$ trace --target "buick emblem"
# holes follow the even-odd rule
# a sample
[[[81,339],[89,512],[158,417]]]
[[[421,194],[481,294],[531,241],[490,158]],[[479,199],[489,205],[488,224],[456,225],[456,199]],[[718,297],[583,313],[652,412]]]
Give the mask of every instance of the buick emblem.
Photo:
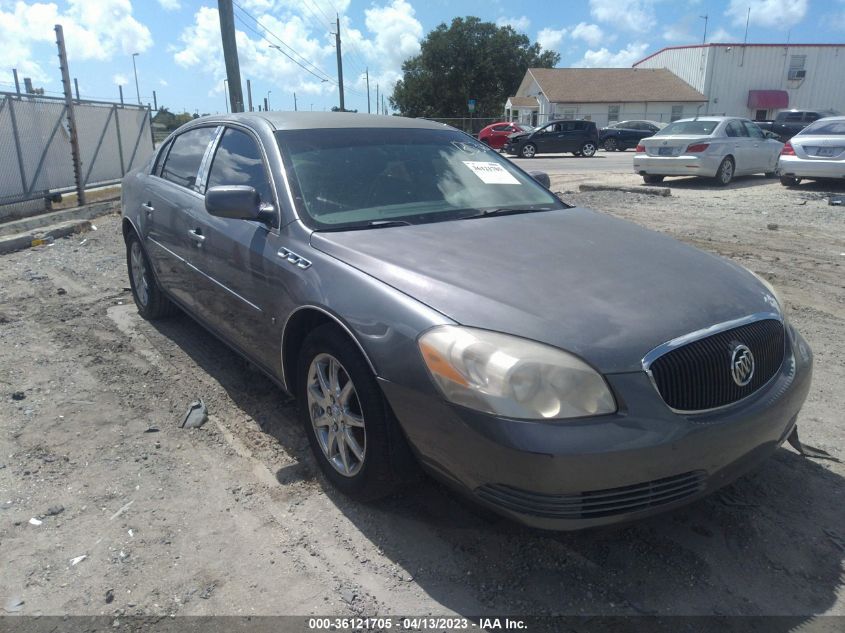
[[[754,374],[755,366],[754,356],[749,348],[743,344],[739,344],[735,346],[732,352],[730,369],[733,380],[740,387],[746,386],[751,380]]]

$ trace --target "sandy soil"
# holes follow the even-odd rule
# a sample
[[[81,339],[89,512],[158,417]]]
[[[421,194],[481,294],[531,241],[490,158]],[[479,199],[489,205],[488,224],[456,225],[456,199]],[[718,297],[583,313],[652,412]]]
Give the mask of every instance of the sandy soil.
[[[110,216],[95,222],[99,230],[0,258],[0,576],[0,602],[23,601],[22,614],[485,614],[738,614],[845,615],[845,594],[841,582],[845,552],[845,464],[805,459],[784,447],[761,468],[718,494],[669,515],[614,529],[567,534],[536,532],[481,513],[428,479],[392,499],[367,505],[353,503],[329,489],[314,469],[306,440],[283,394],[185,315],[151,325],[138,317],[128,290],[118,217]],[[671,198],[616,192],[564,193],[564,199],[632,220],[733,259],[772,280],[786,300],[790,317],[816,353],[815,380],[800,421],[803,441],[843,457],[845,397],[845,209],[828,205],[822,185],[786,190],[775,181],[749,177],[723,190],[687,180],[671,183]],[[201,395],[212,415],[203,429],[186,431],[177,426],[189,403]],[[578,179],[555,177],[555,189],[576,192]]]

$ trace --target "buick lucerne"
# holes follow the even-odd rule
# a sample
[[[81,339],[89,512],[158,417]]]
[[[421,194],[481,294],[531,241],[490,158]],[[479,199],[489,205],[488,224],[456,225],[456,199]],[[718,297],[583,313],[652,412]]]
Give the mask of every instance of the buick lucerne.
[[[318,463],[330,483],[355,498],[371,499],[393,492],[421,467],[487,507],[529,525],[553,529],[573,529],[639,518],[686,504],[728,483],[772,454],[791,433],[811,383],[812,351],[784,316],[782,304],[771,285],[741,266],[609,215],[565,204],[547,189],[548,177],[532,176],[474,138],[436,122],[350,113],[271,113],[201,117],[172,133],[144,167],[126,176],[122,188],[123,229],[131,289],[141,317],[154,320],[181,308],[256,365],[297,400],[300,417]]]

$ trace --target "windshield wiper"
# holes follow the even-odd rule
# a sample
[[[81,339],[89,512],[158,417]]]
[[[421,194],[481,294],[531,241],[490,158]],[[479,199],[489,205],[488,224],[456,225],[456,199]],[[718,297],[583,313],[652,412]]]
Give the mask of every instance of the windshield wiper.
[[[333,232],[387,228],[391,227],[412,225],[411,222],[403,220],[373,220],[365,223],[356,225],[317,229],[320,231]]]
[[[478,212],[471,215],[464,216],[462,219],[475,219],[496,216],[514,215],[519,214],[541,212],[555,210],[552,208],[516,208],[504,207],[502,208],[495,208],[479,210]]]

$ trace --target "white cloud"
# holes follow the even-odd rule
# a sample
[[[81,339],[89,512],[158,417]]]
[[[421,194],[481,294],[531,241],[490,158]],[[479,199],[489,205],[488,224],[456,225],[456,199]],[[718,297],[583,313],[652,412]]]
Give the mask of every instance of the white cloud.
[[[606,48],[602,48],[597,50],[589,50],[584,54],[583,58],[572,66],[577,67],[629,67],[635,62],[644,57],[649,45],[641,42],[631,42],[626,47],[615,52],[613,52]]]
[[[496,20],[496,24],[500,27],[509,26],[518,31],[527,31],[531,23],[530,19],[527,16],[523,15],[519,17],[500,17]]]
[[[538,32],[536,40],[544,50],[556,50],[560,45],[567,33],[567,29],[557,29],[545,28]]]
[[[159,81],[159,85],[161,85],[162,87],[166,87],[170,84],[164,79],[160,79]]]
[[[698,16],[689,15],[680,21],[665,27],[662,35],[664,39],[670,42],[675,42],[683,44],[697,44],[701,43],[704,32],[704,21]],[[712,19],[707,34],[707,42],[718,42],[722,43],[726,42],[735,41],[735,36],[722,27],[713,28]]]
[[[581,22],[571,29],[570,34],[571,38],[580,39],[592,47],[597,46],[607,39],[609,39],[598,25]]]
[[[637,33],[643,33],[649,31],[656,22],[654,7],[655,0],[590,0],[590,8],[591,14],[597,21],[605,23],[614,28],[618,28]]]
[[[107,61],[116,56],[146,51],[153,43],[150,30],[132,16],[132,5],[130,0],[68,0],[66,10],[60,11],[56,4],[36,2],[29,5],[21,1],[8,10],[0,9],[0,67],[16,67],[22,73],[38,81],[48,82],[55,74],[51,69],[46,72],[34,58],[34,46],[54,45],[55,39],[54,24],[62,24],[70,62],[82,60],[94,60]]]
[[[114,74],[112,79],[114,84],[120,86],[127,85],[128,81],[127,77],[125,75],[118,73],[119,74]]]
[[[334,41],[327,15],[333,16],[335,9],[342,12],[350,1],[311,0],[310,13],[299,0],[241,0],[241,4],[255,17],[266,31],[246,20],[271,41],[280,46],[284,52],[271,48],[267,41],[239,24],[236,35],[242,78],[282,87],[287,93],[324,94],[337,91]],[[383,91],[389,92],[401,75],[401,63],[419,52],[423,29],[411,5],[405,0],[393,0],[383,5],[373,5],[365,11],[366,33],[354,28],[347,16],[341,16],[344,62],[344,83],[347,87],[347,100],[354,96],[364,99],[364,69],[369,67],[372,90],[377,82]],[[220,93],[225,72],[220,41],[219,22],[216,8],[200,7],[194,15],[194,22],[180,33],[178,45],[172,48],[175,62],[186,68],[196,68],[214,80],[210,94]]]
[[[158,0],[159,5],[166,11],[175,11],[181,9],[181,4],[179,0]]]
[[[750,24],[758,26],[776,28],[783,31],[801,22],[806,15],[808,7],[808,0],[731,0],[725,15],[731,18],[734,25],[744,27],[750,7]]]
[[[736,42],[737,40],[736,36],[735,36],[723,28],[718,28],[711,33],[708,33],[707,42],[721,43],[725,43]]]

